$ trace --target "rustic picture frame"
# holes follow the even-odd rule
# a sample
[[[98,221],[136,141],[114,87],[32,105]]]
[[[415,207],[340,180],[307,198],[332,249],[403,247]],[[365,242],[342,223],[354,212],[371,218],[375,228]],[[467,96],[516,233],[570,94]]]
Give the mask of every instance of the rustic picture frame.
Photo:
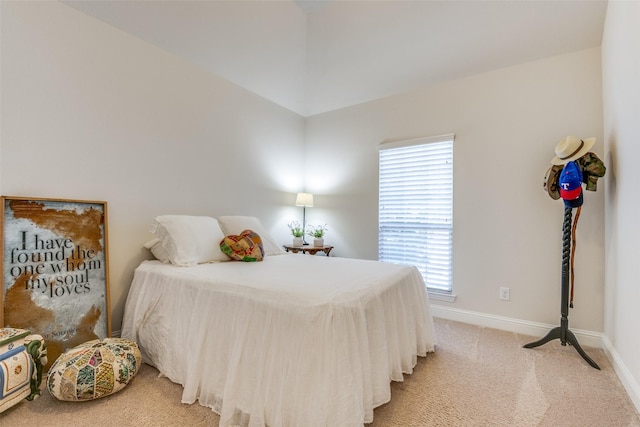
[[[107,203],[102,201],[92,201],[2,196],[0,210],[2,224],[0,231],[2,286],[0,294],[0,325],[10,327],[26,329],[43,336],[48,347],[49,365],[67,349],[89,340],[105,338],[111,336],[108,262]]]

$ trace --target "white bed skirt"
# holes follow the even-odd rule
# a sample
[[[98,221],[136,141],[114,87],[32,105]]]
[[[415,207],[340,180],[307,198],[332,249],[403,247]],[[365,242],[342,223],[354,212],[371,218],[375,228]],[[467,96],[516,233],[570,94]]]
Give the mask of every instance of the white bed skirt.
[[[390,400],[390,381],[403,381],[403,373],[411,373],[419,357],[435,350],[435,337],[428,298],[422,277],[416,268],[378,262],[330,257],[288,254],[268,257],[261,263],[229,262],[178,268],[155,261],[145,261],[136,270],[126,305],[121,337],[138,342],[145,362],[154,366],[171,380],[184,386],[182,402],[189,404],[196,402],[211,408],[221,416],[220,426],[269,426],[273,427],[360,426],[373,420],[373,409]]]

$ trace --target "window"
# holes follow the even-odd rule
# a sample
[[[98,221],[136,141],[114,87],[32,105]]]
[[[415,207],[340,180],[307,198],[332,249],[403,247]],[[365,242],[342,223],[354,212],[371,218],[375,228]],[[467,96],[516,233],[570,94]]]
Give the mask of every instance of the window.
[[[437,137],[381,143],[379,149],[379,260],[389,262],[416,266],[421,273],[429,291],[438,293],[451,294],[452,290],[453,149],[454,134]]]

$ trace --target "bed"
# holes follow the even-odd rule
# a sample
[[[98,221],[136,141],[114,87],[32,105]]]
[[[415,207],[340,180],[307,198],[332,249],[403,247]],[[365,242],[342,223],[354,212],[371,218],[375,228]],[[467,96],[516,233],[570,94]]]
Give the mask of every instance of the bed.
[[[411,373],[419,357],[435,350],[435,339],[428,298],[422,277],[416,268],[365,260],[282,253],[255,218],[250,223],[266,241],[262,262],[192,262],[185,266],[163,260],[146,260],[137,267],[127,300],[121,335],[138,343],[145,362],[155,367],[172,381],[183,385],[182,403],[198,402],[220,414],[220,426],[359,426],[372,421],[374,408],[390,400],[390,381],[403,381],[403,374]],[[236,233],[247,221],[221,228],[223,233]]]

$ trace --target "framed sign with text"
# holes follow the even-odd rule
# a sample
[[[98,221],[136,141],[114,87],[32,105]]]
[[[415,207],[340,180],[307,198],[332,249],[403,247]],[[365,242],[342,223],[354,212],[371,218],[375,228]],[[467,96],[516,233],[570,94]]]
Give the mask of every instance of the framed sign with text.
[[[45,199],[2,196],[2,222],[0,242],[3,256],[1,260],[3,286],[0,295],[0,325],[26,329],[43,336],[47,345],[49,365],[65,350],[92,339],[105,338],[111,335],[109,296],[107,237],[107,202]]]

